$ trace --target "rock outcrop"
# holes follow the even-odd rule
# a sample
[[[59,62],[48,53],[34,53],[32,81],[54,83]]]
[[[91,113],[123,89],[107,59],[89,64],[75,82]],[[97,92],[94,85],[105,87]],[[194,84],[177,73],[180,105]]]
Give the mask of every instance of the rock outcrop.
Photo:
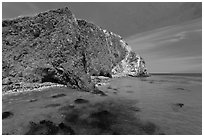
[[[142,57],[135,53],[136,52],[131,51],[130,47],[128,47],[129,52],[128,53],[125,58],[112,69],[112,76],[115,77],[127,76],[140,77],[140,76],[145,77],[150,75],[147,72],[146,65],[145,67],[145,62]]]
[[[3,86],[8,87],[13,84],[20,83],[37,83],[50,82],[64,84],[74,88],[78,88],[87,91],[92,91],[97,89],[91,80],[91,76],[102,76],[111,77],[122,73],[125,74],[137,76],[146,72],[143,59],[132,52],[119,35],[107,31],[95,25],[84,20],[77,20],[67,7],[60,9],[52,10],[38,14],[32,17],[22,17],[14,19],[2,21],[2,76]],[[9,89],[5,88],[3,89],[7,90]]]

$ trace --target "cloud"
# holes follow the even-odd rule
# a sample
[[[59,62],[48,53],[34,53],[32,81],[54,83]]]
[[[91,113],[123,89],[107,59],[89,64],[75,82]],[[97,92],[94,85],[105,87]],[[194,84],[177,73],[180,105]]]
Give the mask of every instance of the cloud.
[[[202,64],[202,20],[197,20],[199,21],[188,22],[184,24],[171,26],[166,27],[143,33],[144,34],[134,35],[126,39],[127,42],[132,48],[134,50],[142,56],[146,61],[147,66],[151,71],[155,72],[182,72],[182,70],[193,72],[193,68],[197,73],[199,69],[200,73],[202,68],[201,66]]]

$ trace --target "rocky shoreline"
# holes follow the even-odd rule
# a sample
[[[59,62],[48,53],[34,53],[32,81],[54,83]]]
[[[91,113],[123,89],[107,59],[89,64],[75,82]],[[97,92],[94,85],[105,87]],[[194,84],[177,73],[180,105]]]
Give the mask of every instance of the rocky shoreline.
[[[22,83],[11,85],[10,86],[8,91],[8,86],[3,86],[2,90],[2,94],[3,96],[6,95],[23,93],[39,91],[42,91],[49,88],[60,87],[67,87],[66,85],[54,83],[49,82],[41,83],[23,83],[22,81]],[[104,86],[108,84],[110,83],[107,83],[111,80],[110,78],[101,76],[92,76],[91,78],[93,83],[97,86],[96,87]]]
[[[12,89],[8,90],[4,91],[6,90],[3,90],[2,95],[2,96],[6,95],[24,93],[36,91],[41,91],[49,88],[58,87],[65,87],[65,85],[53,83],[46,82],[48,83],[23,83],[20,85],[19,85]]]

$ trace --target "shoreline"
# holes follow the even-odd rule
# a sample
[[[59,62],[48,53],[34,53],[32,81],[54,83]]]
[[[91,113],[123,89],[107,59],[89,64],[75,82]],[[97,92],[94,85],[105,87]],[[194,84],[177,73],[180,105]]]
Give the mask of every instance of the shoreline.
[[[53,83],[39,83],[41,84],[37,83],[33,84],[32,82],[31,86],[32,85],[31,87],[22,87],[18,89],[14,89],[2,92],[2,96],[9,95],[15,95],[13,94],[17,95],[16,94],[24,93],[33,92],[37,92],[38,90],[38,92],[42,91],[46,89],[57,87],[68,87],[65,85]],[[28,84],[30,85],[30,83]]]
[[[187,80],[185,77],[174,78],[172,82],[172,77],[160,76],[153,76],[145,80],[138,78],[127,77],[112,79],[107,82],[111,85],[103,86],[98,86],[99,90],[103,91],[108,96],[101,96],[87,92],[76,92],[78,91],[71,88],[62,87],[48,83],[42,84],[44,86],[30,90],[25,90],[22,92],[13,92],[3,97],[3,108],[2,110],[5,116],[3,120],[3,134],[38,134],[43,133],[54,126],[57,130],[56,132],[69,134],[69,132],[65,132],[61,127],[62,124],[73,129],[74,133],[78,135],[83,134],[124,134],[122,135],[131,134],[164,134],[168,135],[177,134],[181,135],[188,134],[201,134],[201,129],[202,125],[201,121],[202,117],[202,111],[201,104],[202,100],[201,96],[201,82],[196,80],[198,79],[193,76],[190,80],[196,82],[182,82]],[[38,127],[45,129],[42,132]],[[106,127],[110,127],[108,131]],[[95,80],[98,82],[99,78]]]
[[[9,95],[24,93],[39,91],[39,92],[46,89],[57,87],[67,87],[73,89],[73,88],[67,86],[62,84],[47,82],[43,83],[16,83],[12,85],[14,85],[19,84],[20,86],[21,87],[17,87],[11,90],[4,91],[2,92],[2,96]],[[105,86],[109,84],[110,80],[112,80],[115,78],[110,78],[102,76],[91,76],[91,78],[96,87],[98,87]]]

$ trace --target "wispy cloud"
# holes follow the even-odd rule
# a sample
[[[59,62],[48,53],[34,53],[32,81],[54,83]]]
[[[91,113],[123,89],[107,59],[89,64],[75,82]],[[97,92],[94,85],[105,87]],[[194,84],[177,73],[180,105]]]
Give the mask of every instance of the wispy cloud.
[[[196,73],[199,69],[200,73],[202,68],[201,66],[202,62],[202,20],[194,20],[196,21],[189,22],[184,24],[171,26],[163,28],[158,29],[141,34],[132,36],[126,39],[129,45],[138,53],[145,58],[146,61],[150,70],[155,72],[180,72],[183,70],[193,72],[193,67]],[[193,66],[198,66],[194,68]]]

